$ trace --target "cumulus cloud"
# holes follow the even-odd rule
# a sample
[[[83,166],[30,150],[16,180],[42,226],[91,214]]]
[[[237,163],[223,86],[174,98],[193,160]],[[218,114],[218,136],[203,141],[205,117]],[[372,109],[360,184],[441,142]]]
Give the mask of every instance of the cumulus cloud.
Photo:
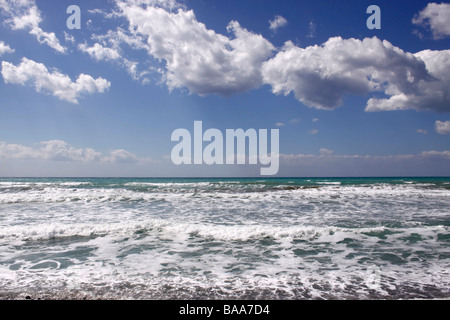
[[[0,159],[11,159],[15,160],[20,159],[33,159],[37,156],[36,155],[35,151],[31,148],[22,145],[16,144],[6,144],[5,142],[1,141],[0,142]]]
[[[149,81],[148,74],[157,74],[170,90],[177,88],[187,88],[190,93],[201,95],[215,94],[229,95],[252,90],[266,84],[270,85],[274,93],[288,95],[292,93],[297,100],[312,108],[331,110],[342,105],[344,97],[348,95],[358,95],[367,97],[366,111],[382,111],[411,109],[450,112],[450,72],[450,50],[435,51],[427,50],[415,54],[404,51],[388,42],[377,38],[355,39],[331,38],[323,44],[301,48],[288,41],[277,53],[274,46],[261,36],[245,29],[236,21],[230,21],[225,35],[209,29],[197,19],[194,13],[175,1],[155,0],[116,0],[116,6],[112,14],[97,10],[91,11],[109,17],[125,19],[128,23],[125,29],[119,27],[104,34],[91,36],[97,42],[92,45],[79,45],[81,50],[91,55],[94,59],[114,61],[127,68],[133,78]],[[124,60],[121,48],[124,44],[134,50],[148,53],[148,60],[141,64]],[[275,17],[272,21],[275,29],[283,24],[283,19]],[[310,25],[311,37],[315,31],[316,25],[312,20]],[[144,64],[146,71],[138,71]]]
[[[87,53],[89,56],[97,61],[109,61],[116,62],[119,66],[124,67],[134,80],[141,80],[146,83],[146,79],[145,76],[149,73],[146,71],[138,71],[138,63],[130,60],[123,56],[121,52],[120,46],[115,42],[113,42],[113,46],[109,47],[102,45],[104,44],[96,43],[90,47],[85,43],[78,45],[78,49],[82,52]],[[114,38],[110,38],[111,41]]]
[[[121,56],[119,52],[115,49],[105,47],[98,43],[95,43],[94,45],[90,47],[86,44],[79,44],[78,48],[83,52],[88,54],[93,58],[98,61],[101,60],[116,60],[121,58]]]
[[[439,112],[450,112],[450,73],[446,71],[450,69],[450,50],[435,51],[431,50],[425,50],[414,54],[414,57],[421,60],[425,63],[429,77],[419,81],[416,86],[407,86],[406,88],[393,91],[386,91],[385,93],[392,96],[388,99],[369,99],[366,111],[404,110],[408,109],[423,110],[431,110]],[[406,78],[409,82],[409,77]]]
[[[261,36],[253,33],[240,26],[239,22],[231,21],[227,28],[230,36],[223,35],[207,29],[205,25],[197,20],[193,11],[184,9],[176,4],[165,1],[121,1],[117,0],[118,14],[128,20],[129,24],[128,37],[124,37],[123,42],[128,41],[136,48],[145,49],[151,58],[161,61],[164,65],[158,70],[162,75],[162,79],[170,90],[177,88],[187,88],[189,92],[201,95],[213,94],[226,95],[247,91],[262,85],[261,66],[262,62],[272,55],[274,48],[272,44]]]
[[[435,125],[436,131],[437,133],[442,134],[450,134],[450,121],[444,121],[446,122],[440,121],[436,121]]]
[[[280,127],[284,127],[285,125],[285,124],[281,122],[277,122],[275,125],[275,126]]]
[[[292,92],[296,98],[307,106],[319,109],[333,109],[341,105],[345,95],[366,95],[370,93],[383,93],[390,98],[372,98],[368,100],[366,111],[398,110],[413,109],[419,110],[424,109],[436,110],[441,112],[450,111],[450,98],[449,91],[450,75],[444,71],[450,69],[450,50],[438,51],[427,50],[416,54],[406,52],[386,41],[382,41],[375,37],[362,40],[335,37],[329,39],[326,43],[305,48],[296,47],[292,42],[287,42],[280,52],[273,58],[265,62],[262,69],[264,82],[271,85],[273,93],[287,95]]]
[[[412,22],[417,25],[427,28],[429,28],[433,35],[433,39],[439,39],[450,36],[450,4],[446,3],[436,4],[438,3],[430,3],[413,18]]]
[[[42,142],[33,147],[30,147],[17,144],[8,144],[5,142],[0,142],[0,159],[28,160],[33,159],[59,161],[79,161],[83,162],[94,161],[99,161],[101,157],[101,153],[89,148],[84,149],[72,147],[65,142],[60,140],[51,140],[49,141]]]
[[[2,41],[0,41],[0,56],[2,56],[4,54],[8,53],[12,53],[15,51],[12,49],[6,44]]]
[[[287,21],[285,18],[279,15],[276,15],[273,19],[269,21],[269,29],[273,31],[276,31],[278,28],[286,26],[288,22]]]
[[[147,162],[151,160],[147,158],[142,159],[133,154],[123,149],[113,150],[106,154],[102,154],[102,153],[90,148],[76,148],[61,140],[51,140],[47,141],[41,142],[31,147],[18,144],[9,144],[0,140],[0,159],[9,160],[44,160],[70,162],[83,162],[90,163],[95,162],[114,163]]]
[[[61,45],[54,32],[45,32],[40,26],[42,19],[41,14],[34,0],[0,0],[0,10],[8,17],[6,23],[14,30],[26,30],[38,40],[41,44],[45,44],[57,51],[61,53],[65,53],[66,48]]]
[[[46,160],[63,161],[80,161],[84,162],[97,161],[101,158],[101,153],[89,148],[83,149],[79,149],[72,147],[65,142],[60,140],[53,140],[40,143],[41,147],[35,151],[36,153],[36,157]]]
[[[25,85],[33,85],[37,92],[44,92],[52,94],[62,100],[68,101],[72,103],[78,103],[78,98],[83,94],[90,94],[98,92],[102,93],[110,88],[110,82],[100,77],[95,79],[89,75],[84,74],[80,74],[77,80],[74,83],[69,76],[63,74],[56,70],[49,71],[45,65],[26,58],[23,58],[20,64],[16,66],[11,63],[4,61],[2,63],[2,75],[6,83]]]

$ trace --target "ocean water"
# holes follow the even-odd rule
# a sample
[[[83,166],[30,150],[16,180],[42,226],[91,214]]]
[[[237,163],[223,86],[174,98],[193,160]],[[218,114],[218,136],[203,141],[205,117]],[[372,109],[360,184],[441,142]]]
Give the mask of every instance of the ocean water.
[[[369,178],[198,179],[134,179],[130,178],[10,179],[0,179],[0,299],[20,299],[26,296],[47,299],[343,299],[375,299],[450,298],[450,178]]]

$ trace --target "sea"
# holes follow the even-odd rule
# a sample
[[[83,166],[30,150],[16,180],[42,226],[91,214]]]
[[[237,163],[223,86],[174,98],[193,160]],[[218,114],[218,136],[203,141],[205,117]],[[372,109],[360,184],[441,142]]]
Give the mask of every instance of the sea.
[[[450,299],[450,178],[394,178],[163,178],[0,178],[0,299],[118,299],[122,300],[199,299],[289,300],[346,299]]]

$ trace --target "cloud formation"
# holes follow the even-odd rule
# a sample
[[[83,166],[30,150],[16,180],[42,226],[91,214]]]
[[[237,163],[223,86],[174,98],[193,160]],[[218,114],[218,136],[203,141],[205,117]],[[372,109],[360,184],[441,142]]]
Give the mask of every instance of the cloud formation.
[[[382,41],[375,37],[361,40],[355,39],[343,39],[339,37],[329,38],[326,43],[305,48],[296,47],[292,42],[287,42],[280,52],[273,58],[265,62],[262,69],[264,82],[271,85],[273,93],[287,95],[292,92],[296,98],[307,106],[319,109],[333,109],[342,105],[344,95],[366,95],[370,93],[383,93],[390,98],[372,98],[368,100],[366,111],[380,111],[414,109],[419,110],[428,109],[442,112],[450,110],[450,98],[449,91],[450,77],[445,71],[450,69],[450,51],[434,51],[428,50],[415,54],[406,52],[386,41]]]
[[[2,68],[1,72],[5,82],[6,83],[25,85],[30,85],[34,86],[37,92],[47,92],[57,97],[62,100],[77,104],[79,97],[83,94],[90,94],[98,92],[102,93],[110,88],[110,82],[100,77],[95,79],[89,75],[84,74],[80,74],[77,80],[74,83],[69,76],[63,74],[56,70],[49,71],[45,65],[23,57],[20,64],[16,66],[11,63],[4,61],[2,63]]]
[[[197,19],[194,13],[175,1],[153,0],[116,0],[116,9],[111,13],[96,11],[106,17],[125,19],[128,23],[127,30],[120,27],[103,35],[93,35],[94,45],[83,44],[78,48],[98,60],[115,61],[126,67],[134,79],[147,79],[146,75],[157,72],[170,90],[187,88],[190,93],[200,95],[216,94],[225,96],[248,91],[266,84],[271,86],[273,93],[288,95],[293,93],[294,97],[308,107],[331,110],[341,106],[346,96],[353,95],[367,97],[366,112],[415,109],[450,113],[450,72],[450,50],[434,51],[430,50],[414,53],[406,52],[387,41],[376,37],[362,39],[344,39],[340,37],[331,38],[323,44],[301,48],[288,41],[279,51],[263,37],[245,29],[236,21],[231,21],[227,29],[230,35],[224,35],[209,29]],[[143,72],[138,71],[138,63],[125,60],[121,52],[121,45],[127,45],[135,51],[144,50],[150,59],[143,64],[152,65]],[[283,17],[277,15],[271,22],[271,28],[275,30],[287,23]],[[310,22],[310,30],[315,31],[315,22]]]
[[[247,91],[259,87],[263,84],[261,72],[261,63],[270,57],[275,49],[273,45],[261,36],[242,28],[238,22],[232,20],[227,27],[230,36],[223,35],[209,29],[202,23],[198,21],[192,10],[186,10],[175,2],[142,0],[128,1],[117,0],[117,15],[127,20],[129,24],[128,30],[118,30],[102,37],[117,43],[127,43],[132,48],[146,50],[150,59],[161,62],[162,66],[156,70],[162,75],[162,80],[170,90],[177,88],[187,88],[190,93],[201,95],[216,94],[224,96]]]
[[[12,49],[6,44],[2,41],[0,41],[0,56],[2,56],[4,54],[8,53],[12,53],[15,51]]]
[[[317,33],[317,25],[314,21],[310,21],[309,26],[309,33],[307,35],[308,38],[315,38]]]
[[[429,29],[432,33],[434,39],[439,39],[450,36],[450,4],[446,3],[436,4],[438,3],[429,3],[426,7],[415,16],[412,21],[415,24]]]
[[[450,172],[450,151],[446,150],[442,151],[431,150],[421,152],[417,154],[405,154],[378,156],[379,155],[336,154],[331,150],[321,148],[318,154],[280,154],[280,174],[287,176],[309,176],[313,177],[344,176],[409,176],[414,175],[419,176],[448,175]]]
[[[6,23],[14,30],[26,30],[38,40],[40,44],[45,44],[52,48],[58,52],[62,53],[66,53],[66,48],[61,45],[54,32],[45,32],[40,26],[42,19],[41,14],[34,0],[0,0],[0,11],[8,17]]]
[[[79,50],[88,54],[93,58],[98,61],[103,60],[116,60],[120,58],[122,58],[121,57],[120,53],[116,50],[111,48],[105,47],[98,43],[95,43],[94,45],[90,47],[86,44],[79,44],[78,49],[79,47]]]
[[[450,134],[450,121],[444,121],[446,122],[440,121],[436,121],[435,125],[436,131],[438,134],[447,135],[445,134]]]
[[[423,129],[417,129],[416,132],[422,134],[427,135],[428,133],[428,131]]]
[[[278,28],[286,26],[288,22],[287,21],[285,18],[279,15],[276,15],[273,19],[269,21],[269,29],[273,31],[276,31]]]
[[[145,71],[138,72],[138,62],[134,62],[123,56],[120,44],[121,41],[128,42],[133,41],[124,35],[122,31],[118,30],[117,32],[109,32],[107,36],[95,36],[101,43],[97,42],[90,46],[84,43],[78,45],[78,49],[82,52],[87,53],[89,56],[97,61],[105,61],[116,62],[120,66],[126,69],[129,74],[131,75],[134,80],[142,80],[144,84],[148,80],[144,77],[149,73]],[[110,43],[112,47],[106,46],[104,43],[106,38]],[[129,45],[133,45],[131,42]]]
[[[7,160],[43,160],[69,162],[87,162],[120,163],[143,162],[151,160],[149,159],[140,159],[135,155],[123,149],[113,150],[108,153],[110,154],[103,154],[90,148],[76,148],[61,140],[51,140],[47,141],[41,142],[32,147],[16,144],[9,144],[0,140],[0,159]]]

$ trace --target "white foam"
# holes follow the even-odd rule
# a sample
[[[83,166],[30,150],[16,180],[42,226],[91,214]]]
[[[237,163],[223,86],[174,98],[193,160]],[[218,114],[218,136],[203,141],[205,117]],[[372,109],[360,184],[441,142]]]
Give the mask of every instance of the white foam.
[[[341,185],[341,182],[333,181],[334,182],[328,181],[324,182],[316,182],[317,184],[328,185]]]
[[[56,183],[62,186],[77,186],[88,185],[92,185],[92,183],[90,182],[63,182],[59,183]]]
[[[174,295],[186,293],[186,299],[194,288],[225,292],[231,297],[239,292],[284,292],[285,297],[305,297],[299,291],[308,293],[308,297],[326,298],[330,294],[340,297],[365,297],[374,292],[367,289],[364,278],[370,266],[381,268],[381,287],[374,291],[386,297],[403,285],[411,283],[420,287],[434,286],[440,290],[448,290],[449,280],[448,261],[439,257],[448,251],[439,235],[449,235],[449,226],[428,224],[448,220],[449,190],[428,188],[423,190],[416,184],[337,185],[333,184],[312,188],[284,190],[261,184],[242,185],[246,192],[215,190],[228,185],[204,183],[157,184],[155,190],[131,190],[130,186],[146,185],[138,182],[115,188],[76,188],[77,182],[66,184],[56,182],[48,184],[17,183],[13,186],[32,186],[32,189],[0,192],[0,287],[12,290],[61,287],[91,292],[104,287],[112,297],[143,297],[158,298],[157,294],[173,289]],[[398,257],[399,264],[389,262],[389,255]],[[240,184],[233,184],[232,188],[240,189]],[[12,184],[0,184],[8,189]]]
[[[252,186],[252,188],[244,193],[240,192],[222,192],[217,190],[213,191],[206,188],[201,191],[187,188],[182,192],[177,193],[170,189],[171,184],[164,185],[164,188],[157,184],[158,188],[153,192],[141,192],[120,188],[110,189],[106,188],[100,189],[79,189],[63,188],[43,184],[44,188],[27,190],[19,192],[0,192],[0,203],[28,203],[42,202],[46,203],[70,201],[99,202],[143,201],[153,201],[157,199],[182,199],[195,193],[199,197],[209,198],[213,196],[220,198],[237,199],[244,199],[249,196],[254,200],[266,200],[270,196],[291,198],[288,201],[300,202],[315,199],[324,199],[332,197],[336,199],[341,198],[344,205],[350,200],[360,199],[377,201],[383,199],[391,202],[397,200],[401,201],[407,199],[418,199],[422,201],[426,198],[440,198],[450,202],[450,193],[443,189],[419,189],[409,185],[360,187],[350,186],[343,186],[336,188],[326,186],[318,188],[295,189],[291,190],[275,189],[265,192],[260,192],[263,185]],[[30,184],[14,184],[14,186],[26,187]],[[75,186],[79,183],[70,183],[65,186]],[[193,187],[199,184],[192,184]]]
[[[68,224],[47,222],[39,225],[20,225],[0,227],[0,239],[7,240],[40,240],[78,236],[82,237],[112,235],[133,235],[136,231],[155,232],[167,235],[192,235],[224,241],[243,241],[268,238],[279,239],[302,239],[311,240],[316,239],[323,242],[337,242],[349,237],[374,233],[376,234],[391,230],[383,226],[370,228],[342,228],[331,226],[327,227],[307,226],[296,226],[286,227],[282,226],[256,225],[221,225],[209,223],[183,223],[179,221],[156,219],[131,222],[109,223],[74,223]],[[396,232],[388,237],[398,237],[416,233],[424,236],[436,237],[436,233],[449,232],[449,227],[439,225],[417,228],[406,228],[392,229]]]

